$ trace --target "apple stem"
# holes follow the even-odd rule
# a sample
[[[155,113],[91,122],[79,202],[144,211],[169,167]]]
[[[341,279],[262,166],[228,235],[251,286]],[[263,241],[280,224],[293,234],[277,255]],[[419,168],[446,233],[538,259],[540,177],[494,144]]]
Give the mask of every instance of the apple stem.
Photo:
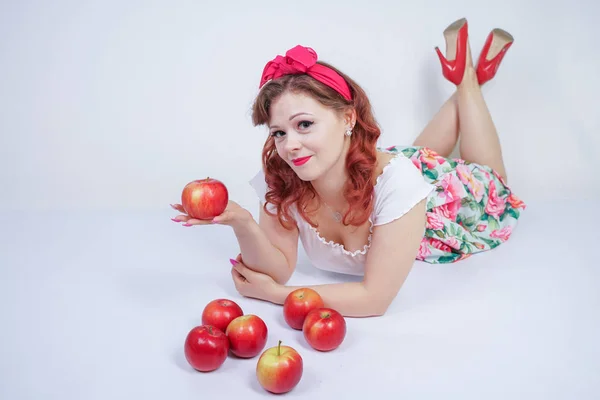
[[[210,326],[208,326],[209,335],[210,333],[212,336],[213,332],[212,327]]]
[[[281,355],[281,351],[280,350],[282,341],[280,340],[279,339],[277,351],[277,355],[279,356]]]

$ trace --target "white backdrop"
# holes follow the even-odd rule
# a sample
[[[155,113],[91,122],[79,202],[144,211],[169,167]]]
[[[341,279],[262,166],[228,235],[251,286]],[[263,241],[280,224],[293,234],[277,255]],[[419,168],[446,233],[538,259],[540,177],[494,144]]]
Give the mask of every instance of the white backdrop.
[[[464,16],[469,19],[472,54],[476,60],[490,28],[501,27],[514,34],[515,43],[506,56],[497,77],[483,89],[501,137],[511,185],[524,200],[595,198],[600,193],[594,168],[600,149],[600,115],[598,103],[600,65],[595,32],[600,5],[592,0],[558,1],[508,0],[501,2],[463,1],[304,1],[299,4],[277,1],[59,1],[2,1],[0,13],[0,208],[10,211],[126,209],[163,209],[179,199],[181,189],[190,180],[211,176],[226,182],[232,198],[249,208],[256,208],[256,198],[247,182],[260,166],[260,150],[267,131],[250,126],[250,109],[265,62],[299,43],[314,48],[323,60],[333,63],[358,81],[368,91],[383,131],[381,145],[410,143],[453,90],[453,85],[443,79],[434,46],[445,48],[442,31],[451,21]]]
[[[263,317],[270,328],[269,347],[280,339],[301,351],[306,367],[302,382],[290,395],[297,398],[376,397],[391,393],[413,399],[598,399],[600,272],[590,239],[597,236],[600,177],[594,171],[600,154],[599,64],[597,30],[600,5],[596,0],[414,1],[377,0],[231,1],[0,0],[0,399],[197,399],[203,395],[251,399],[268,396],[255,380],[255,360],[227,360],[220,371],[206,375],[193,373],[183,357],[182,342],[208,301],[226,296],[240,303],[245,311]],[[240,250],[229,226],[183,228],[168,219],[185,183],[209,175],[225,182],[232,198],[256,214],[259,204],[248,182],[258,169],[266,129],[251,127],[250,110],[265,63],[297,44],[313,47],[319,55],[356,79],[369,94],[383,132],[380,145],[410,144],[454,89],[443,77],[434,46],[444,47],[443,29],[461,16],[469,18],[471,47],[476,60],[490,29],[501,26],[516,37],[496,78],[483,89],[500,134],[511,186],[529,206],[511,240],[499,248],[453,265],[416,265],[387,314],[379,318],[348,318],[348,337],[334,354],[318,354],[282,322],[281,307],[239,296],[231,280],[229,259]],[[355,279],[312,268],[302,252],[290,285],[307,285]]]

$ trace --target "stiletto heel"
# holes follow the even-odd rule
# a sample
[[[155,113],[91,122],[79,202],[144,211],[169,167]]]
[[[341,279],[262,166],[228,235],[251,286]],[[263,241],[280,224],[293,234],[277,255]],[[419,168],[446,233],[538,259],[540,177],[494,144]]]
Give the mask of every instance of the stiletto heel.
[[[448,80],[458,86],[462,81],[466,66],[467,45],[468,35],[468,24],[466,18],[462,18],[450,24],[444,31],[443,34],[445,38],[447,51],[446,52],[446,58],[440,51],[439,47],[434,47],[441,63],[443,76]]]
[[[476,72],[479,84],[481,85],[490,80],[495,76],[499,66],[507,51],[512,46],[514,39],[512,35],[502,29],[496,28],[491,31],[488,36],[479,58]]]

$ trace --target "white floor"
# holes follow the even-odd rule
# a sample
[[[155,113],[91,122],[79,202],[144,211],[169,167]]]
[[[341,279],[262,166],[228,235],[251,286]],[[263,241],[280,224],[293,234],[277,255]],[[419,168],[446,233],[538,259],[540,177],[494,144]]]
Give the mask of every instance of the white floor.
[[[600,265],[598,261],[598,203],[531,203],[511,240],[500,248],[453,265],[434,266],[418,262],[388,314],[380,318],[348,319],[348,335],[342,346],[332,353],[319,353],[306,346],[299,332],[287,329],[279,306],[239,297],[231,282],[229,258],[237,254],[237,245],[230,228],[218,226],[184,228],[170,222],[171,211],[127,214],[0,214],[0,399],[150,399],[253,398],[268,396],[254,378],[256,359],[244,360],[229,358],[219,370],[209,374],[195,373],[185,361],[181,347],[188,330],[200,323],[200,314],[205,304],[218,296],[237,300],[246,313],[256,313],[269,324],[269,347],[280,339],[299,350],[305,361],[305,372],[299,385],[287,396],[298,398],[347,398],[351,395],[399,399],[600,399]],[[354,279],[321,272],[309,266],[304,257],[290,284],[298,285]]]

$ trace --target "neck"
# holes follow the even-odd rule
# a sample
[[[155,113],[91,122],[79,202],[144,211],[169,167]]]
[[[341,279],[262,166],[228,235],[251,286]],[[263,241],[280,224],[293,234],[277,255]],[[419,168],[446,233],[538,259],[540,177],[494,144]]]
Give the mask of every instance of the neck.
[[[347,204],[343,194],[343,192],[348,176],[345,163],[346,161],[347,149],[346,148],[339,159],[329,171],[318,179],[311,181],[312,185],[319,197],[333,209],[340,212],[346,208]]]

